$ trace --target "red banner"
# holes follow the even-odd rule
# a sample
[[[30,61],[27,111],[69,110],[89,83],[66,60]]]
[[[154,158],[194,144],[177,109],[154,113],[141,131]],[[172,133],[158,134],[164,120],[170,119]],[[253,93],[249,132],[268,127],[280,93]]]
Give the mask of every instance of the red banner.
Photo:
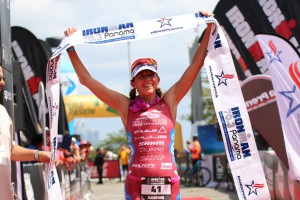
[[[105,161],[103,167],[103,178],[121,178],[120,167],[120,165],[119,160],[108,160],[110,161]],[[97,168],[95,167],[93,162],[89,162],[88,164],[91,174],[91,178],[98,178]]]

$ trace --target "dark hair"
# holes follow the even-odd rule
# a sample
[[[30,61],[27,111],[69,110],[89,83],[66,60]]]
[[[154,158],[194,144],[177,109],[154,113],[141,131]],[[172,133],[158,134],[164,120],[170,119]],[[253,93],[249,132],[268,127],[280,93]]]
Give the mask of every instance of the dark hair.
[[[131,89],[131,90],[129,94],[130,99],[133,100],[135,99],[136,95],[136,89],[135,88]],[[161,98],[163,93],[162,94],[162,90],[158,87],[156,90],[156,94]]]

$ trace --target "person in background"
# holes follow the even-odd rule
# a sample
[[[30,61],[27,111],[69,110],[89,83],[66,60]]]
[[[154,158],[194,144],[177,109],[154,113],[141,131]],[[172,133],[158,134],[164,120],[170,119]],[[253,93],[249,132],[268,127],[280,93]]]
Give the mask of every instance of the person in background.
[[[193,173],[194,173],[199,165],[200,160],[201,146],[198,140],[198,139],[197,135],[194,135],[193,138],[193,147],[190,146],[190,143],[187,143],[187,147],[189,150],[191,154],[192,164],[193,169]]]
[[[98,168],[97,169],[98,175],[99,180],[97,184],[103,184],[103,179],[102,181],[103,176],[102,175],[103,171],[104,157],[105,157],[104,152],[104,148],[102,147],[98,148],[96,150],[97,153],[96,156],[94,160],[94,167]]]
[[[81,162],[85,162],[87,161],[89,156],[92,151],[92,147],[93,148],[89,142],[85,141],[81,141],[79,146],[80,150],[80,160]]]
[[[75,160],[74,155],[74,154],[65,149],[63,149],[63,157],[61,158],[63,163],[69,172],[70,171],[71,171],[75,165],[78,161]]]
[[[45,132],[46,142],[46,146],[44,148],[45,151],[51,151],[51,145],[50,140],[51,142],[50,135],[50,131],[48,127],[45,127]]]
[[[129,97],[123,94],[109,88],[92,77],[80,59],[73,45],[66,50],[81,84],[85,85],[96,96],[102,101],[117,111],[125,128],[130,149],[134,150],[131,154],[129,165],[128,174],[125,183],[125,198],[139,200],[154,195],[155,191],[150,191],[151,193],[142,194],[142,181],[143,177],[147,177],[147,181],[154,181],[161,177],[165,177],[165,186],[171,191],[162,195],[163,198],[176,199],[180,199],[180,177],[179,177],[173,151],[174,145],[174,132],[178,105],[189,90],[203,65],[207,52],[207,48],[210,35],[216,31],[212,30],[212,24],[209,23],[203,38],[201,44],[196,51],[192,61],[178,81],[162,95],[161,89],[159,88],[160,78],[158,74],[158,65],[155,59],[147,57],[138,59],[132,63],[130,71],[130,83],[132,88],[130,92]],[[78,30],[72,26],[64,32],[67,37],[72,35]],[[199,12],[204,16],[212,16],[204,11]],[[166,132],[164,134],[158,131],[162,129]]]
[[[75,137],[72,137],[71,139],[71,143],[69,149],[71,150],[69,150],[72,155],[73,153],[73,157],[75,162],[79,162],[81,158],[80,153],[80,147],[76,144],[76,140],[77,141]]]
[[[0,178],[1,176],[0,183],[0,199],[11,200],[16,196],[12,190],[11,192],[11,160],[16,161],[34,161],[46,163],[49,163],[51,158],[51,152],[36,150],[25,148],[16,144],[13,140],[13,133],[14,129],[12,121],[4,106],[0,104]],[[5,77],[4,77],[2,65],[0,65],[0,91],[1,93],[5,85]]]
[[[110,149],[110,148],[107,147],[106,150],[105,159],[108,160],[113,160],[113,153]]]
[[[121,162],[122,172],[122,180],[125,180],[127,175],[128,170],[128,166],[130,154],[130,150],[127,148],[125,144],[122,144],[121,150],[120,150],[119,154],[119,158]]]
[[[186,147],[189,146],[191,144],[190,140],[187,140],[186,142],[187,146],[184,147],[184,154],[186,166],[186,170],[184,172],[184,176],[187,174],[190,167],[191,155],[190,150]]]

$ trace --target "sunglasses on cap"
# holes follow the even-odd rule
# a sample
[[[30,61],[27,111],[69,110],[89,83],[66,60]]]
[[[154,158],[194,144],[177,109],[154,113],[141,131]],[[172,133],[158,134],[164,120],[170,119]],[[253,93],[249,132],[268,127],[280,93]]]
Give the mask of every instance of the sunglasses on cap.
[[[155,60],[152,58],[140,58],[142,59],[138,59],[132,63],[131,68],[131,73],[135,67],[140,66],[147,65],[151,65],[155,67],[157,70],[157,64],[156,60]]]
[[[144,70],[149,70],[154,72],[157,73],[157,63],[154,59],[150,58],[142,58],[140,59],[139,59],[134,62],[133,63],[131,67],[131,76],[132,80],[138,73]]]

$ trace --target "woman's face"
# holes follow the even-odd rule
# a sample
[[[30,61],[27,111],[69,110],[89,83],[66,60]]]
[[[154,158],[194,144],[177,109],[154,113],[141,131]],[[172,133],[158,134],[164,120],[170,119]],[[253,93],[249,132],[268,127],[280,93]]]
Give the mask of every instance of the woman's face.
[[[156,73],[152,71],[148,70],[143,70],[135,76],[134,80],[131,83],[132,87],[137,89],[139,94],[150,95],[154,93],[157,88],[157,86],[159,83],[160,79]]]

